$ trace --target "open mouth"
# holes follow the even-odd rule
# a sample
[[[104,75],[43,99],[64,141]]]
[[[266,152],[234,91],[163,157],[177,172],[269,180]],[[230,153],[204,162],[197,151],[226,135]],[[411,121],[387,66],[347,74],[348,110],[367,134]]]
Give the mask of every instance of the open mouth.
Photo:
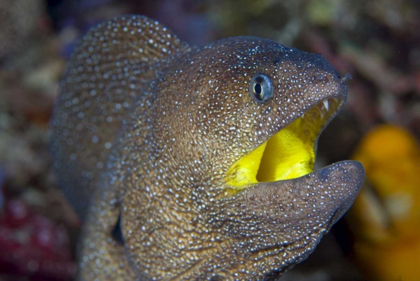
[[[281,130],[249,154],[243,157],[234,164],[228,171],[226,179],[230,188],[226,191],[225,195],[232,195],[246,188],[251,184],[262,182],[272,182],[297,178],[313,172],[316,154],[316,146],[318,137],[327,124],[336,114],[343,100],[338,98],[330,98],[322,101],[310,109],[286,127]]]

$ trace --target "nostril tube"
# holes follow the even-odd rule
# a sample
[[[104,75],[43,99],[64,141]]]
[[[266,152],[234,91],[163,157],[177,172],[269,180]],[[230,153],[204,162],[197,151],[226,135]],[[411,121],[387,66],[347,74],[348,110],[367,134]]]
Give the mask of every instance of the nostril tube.
[[[350,73],[346,73],[342,78],[341,76],[341,80],[343,83],[348,81],[352,79],[352,75]]]

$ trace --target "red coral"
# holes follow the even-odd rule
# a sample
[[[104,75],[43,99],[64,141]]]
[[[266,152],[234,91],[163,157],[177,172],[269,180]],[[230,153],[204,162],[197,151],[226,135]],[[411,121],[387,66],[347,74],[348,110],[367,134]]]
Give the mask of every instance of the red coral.
[[[24,276],[29,277],[29,280],[43,280],[47,281],[60,280],[70,280],[74,277],[75,269],[75,265],[72,259],[70,248],[69,238],[65,230],[61,227],[56,225],[47,218],[38,214],[32,213],[24,201],[16,199],[7,201],[4,207],[4,212],[0,220],[0,273],[18,276]]]

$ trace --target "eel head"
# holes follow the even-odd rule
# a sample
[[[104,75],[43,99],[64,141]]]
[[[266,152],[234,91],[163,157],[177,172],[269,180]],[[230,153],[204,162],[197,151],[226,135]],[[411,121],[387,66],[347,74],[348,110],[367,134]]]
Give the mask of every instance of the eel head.
[[[314,171],[318,136],[341,109],[346,99],[347,88],[339,74],[321,55],[307,53],[267,40],[249,37],[239,37],[219,41],[202,48],[196,48],[180,59],[153,86],[160,91],[154,101],[154,139],[160,141],[148,142],[149,151],[153,151],[154,158],[148,169],[148,176],[154,179],[141,181],[136,188],[130,188],[125,195],[122,228],[130,257],[141,271],[153,277],[225,280],[262,280],[275,279],[292,266],[305,259],[315,248],[321,238],[352,204],[364,179],[364,170],[359,162],[345,161]],[[140,135],[130,131],[131,136]]]

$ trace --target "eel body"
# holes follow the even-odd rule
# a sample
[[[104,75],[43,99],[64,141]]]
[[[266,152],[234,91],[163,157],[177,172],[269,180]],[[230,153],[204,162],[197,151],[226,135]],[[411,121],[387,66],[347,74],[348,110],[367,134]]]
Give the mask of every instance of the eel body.
[[[124,16],[102,23],[88,32],[72,55],[61,84],[61,93],[54,112],[52,142],[55,169],[58,175],[60,187],[84,222],[83,235],[81,240],[79,280],[274,280],[279,278],[285,271],[306,258],[315,248],[321,238],[351,205],[364,179],[363,167],[356,161],[343,161],[313,172],[318,136],[345,102],[347,90],[343,80],[333,67],[319,54],[310,54],[264,39],[252,37],[238,37],[221,40],[202,47],[189,46],[161,24],[142,16]]]

